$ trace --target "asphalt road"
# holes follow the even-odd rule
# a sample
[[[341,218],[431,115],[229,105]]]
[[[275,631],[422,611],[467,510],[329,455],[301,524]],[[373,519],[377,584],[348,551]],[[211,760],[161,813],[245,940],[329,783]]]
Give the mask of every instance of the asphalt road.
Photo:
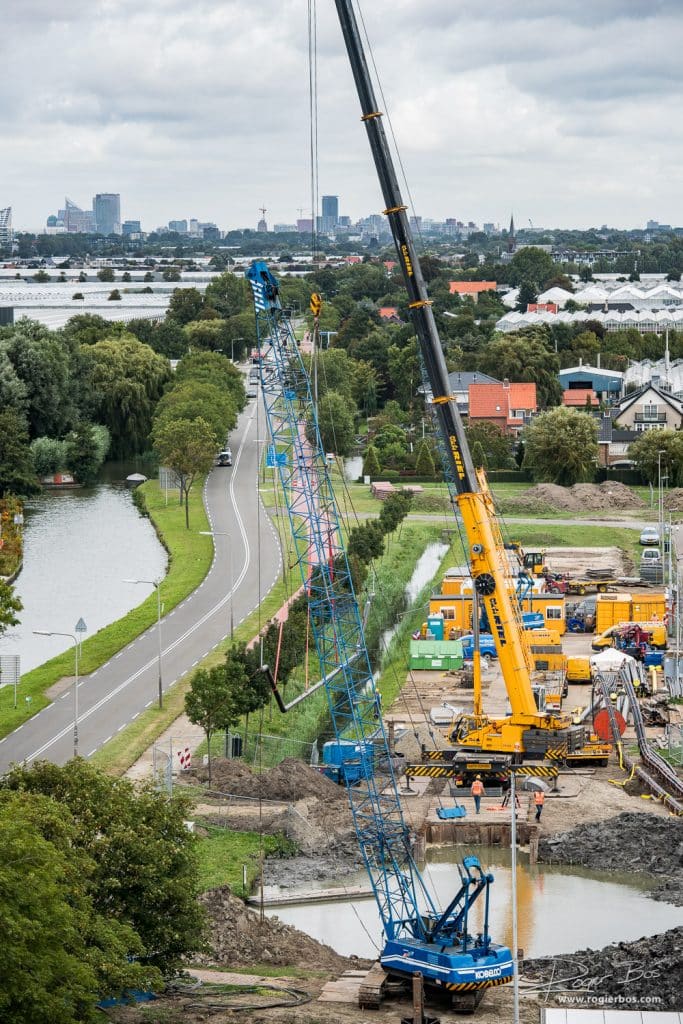
[[[196,591],[162,619],[162,678],[164,691],[209,653],[230,631],[231,613],[235,628],[254,610],[276,582],[281,570],[281,553],[275,531],[258,498],[258,452],[256,404],[253,400],[242,414],[230,440],[233,453],[233,468],[216,468],[208,477],[205,487],[205,502],[214,537],[215,555],[210,572]],[[79,754],[88,758],[158,699],[158,632],[156,624],[89,676],[81,679],[78,689]],[[0,741],[0,772],[15,762],[45,759],[61,764],[73,756],[74,711],[72,686],[18,729]]]

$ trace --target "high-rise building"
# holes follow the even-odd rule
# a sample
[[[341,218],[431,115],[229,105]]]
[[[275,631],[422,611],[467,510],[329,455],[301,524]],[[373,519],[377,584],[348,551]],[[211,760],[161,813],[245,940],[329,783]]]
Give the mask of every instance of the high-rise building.
[[[93,207],[96,232],[106,236],[113,234],[122,234],[120,210],[120,194],[105,193],[96,195],[93,200]]]
[[[68,233],[92,233],[96,230],[95,225],[95,216],[93,210],[84,210],[66,196],[65,199],[65,209],[59,211],[58,219],[62,219],[64,231]]]
[[[141,222],[138,220],[125,220],[122,225],[122,234],[127,237],[138,236],[141,234]]]
[[[188,230],[188,224],[186,219],[179,220],[169,220],[168,227],[169,232],[181,234],[187,234]]]
[[[0,210],[0,247],[11,249],[13,242],[12,213],[12,208],[8,207]]]
[[[322,209],[321,228],[323,232],[333,232],[337,226],[339,219],[339,200],[338,196],[328,196],[322,196]]]

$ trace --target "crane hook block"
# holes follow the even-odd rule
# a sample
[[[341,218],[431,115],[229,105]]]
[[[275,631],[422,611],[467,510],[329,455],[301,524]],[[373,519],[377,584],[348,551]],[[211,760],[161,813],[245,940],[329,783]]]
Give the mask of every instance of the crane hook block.
[[[496,586],[494,576],[488,573],[483,573],[475,578],[474,582],[477,593],[483,596],[490,596],[495,592]]]
[[[320,315],[322,307],[322,296],[318,293],[312,293],[310,301],[310,310],[314,317],[318,317]]]

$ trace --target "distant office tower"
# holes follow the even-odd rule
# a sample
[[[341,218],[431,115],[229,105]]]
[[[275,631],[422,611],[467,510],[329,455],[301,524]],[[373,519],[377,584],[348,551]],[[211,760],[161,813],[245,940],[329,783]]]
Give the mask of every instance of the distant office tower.
[[[107,236],[113,234],[122,234],[120,210],[120,194],[102,193],[104,194],[96,194],[93,200],[93,206],[96,231],[101,234]]]
[[[181,220],[173,220],[169,221],[168,228],[169,232],[181,234],[187,234],[188,230],[188,224],[186,218]]]
[[[322,196],[322,232],[333,232],[337,226],[339,218],[339,201],[338,196]]]
[[[84,210],[66,196],[64,210],[60,210],[58,217],[62,222],[64,231],[70,233],[93,233],[95,230],[95,217],[92,210]]]
[[[308,218],[299,218],[297,221],[297,232],[302,234],[311,233],[313,227],[313,223],[312,219]]]
[[[122,225],[122,232],[123,236],[132,236],[141,234],[141,222],[138,220],[125,220]]]
[[[7,248],[11,248],[13,241],[12,216],[12,207],[0,209],[0,247]]]

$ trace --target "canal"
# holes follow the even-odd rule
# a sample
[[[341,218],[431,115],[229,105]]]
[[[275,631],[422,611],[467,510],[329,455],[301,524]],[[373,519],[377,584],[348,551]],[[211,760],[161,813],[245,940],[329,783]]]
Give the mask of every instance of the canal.
[[[140,514],[133,501],[132,492],[124,485],[125,476],[139,467],[113,462],[104,467],[102,481],[93,488],[46,491],[27,502],[25,512],[24,563],[14,588],[24,604],[20,625],[9,630],[0,640],[0,654],[19,655],[22,674],[71,646],[73,642],[67,637],[34,636],[34,629],[72,633],[79,619],[83,618],[88,628],[83,640],[123,616],[153,591],[153,586],[124,583],[125,578],[157,579],[166,573],[166,554],[149,520]]]

